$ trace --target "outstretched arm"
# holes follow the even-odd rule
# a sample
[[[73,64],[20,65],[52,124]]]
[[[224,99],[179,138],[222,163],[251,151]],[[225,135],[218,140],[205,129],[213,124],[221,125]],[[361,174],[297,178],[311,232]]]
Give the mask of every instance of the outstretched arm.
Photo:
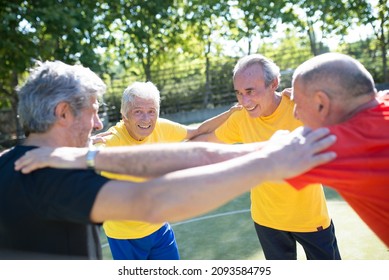
[[[95,159],[95,165],[97,170],[101,170],[116,173],[147,177],[153,177],[173,171],[188,168],[216,163],[247,154],[257,150],[261,150],[263,154],[270,147],[277,147],[283,141],[305,141],[312,138],[311,143],[319,145],[323,143],[328,145],[315,152],[319,152],[334,142],[333,137],[328,136],[329,130],[324,128],[308,133],[299,128],[293,132],[279,137],[272,137],[270,141],[249,144],[235,145],[230,145],[211,143],[194,142],[145,145],[137,146],[115,147],[104,148],[97,152]],[[28,152],[22,157],[15,162],[15,169],[20,170],[24,173],[28,173],[36,169],[45,167],[68,168],[87,168],[86,161],[87,148],[68,148],[70,147],[56,148],[42,147]],[[321,159],[321,155],[315,155],[315,158]]]
[[[263,181],[284,179],[306,171],[319,164],[324,163],[334,158],[334,153],[319,153],[333,142],[335,138],[327,137],[323,138],[323,131],[316,131],[305,135],[299,133],[291,134],[286,134],[273,138],[263,146],[261,150],[237,158],[214,164],[177,171],[162,176],[139,184],[117,181],[111,181],[104,186],[97,198],[91,216],[94,221],[98,222],[110,219],[129,219],[142,220],[155,223],[165,221],[176,221],[185,219],[208,212],[222,205],[232,199],[242,194]]]
[[[113,133],[109,131],[104,131],[106,132],[102,132],[97,134],[90,137],[91,144],[95,144],[104,143],[106,142],[106,138],[105,137],[110,135]]]
[[[101,149],[96,153],[95,162],[95,169],[110,172],[145,177],[153,177],[173,171],[198,166],[216,163],[236,157],[241,156],[259,149],[263,146],[263,143],[256,143],[238,146],[210,143],[199,143],[186,142],[182,143],[177,143],[155,144],[135,146],[110,147]],[[58,148],[46,147],[41,147],[29,151],[22,157],[15,162],[15,169],[19,170],[23,173],[28,173],[36,169],[46,167],[87,169],[86,158],[89,148],[80,148],[62,147]]]
[[[242,110],[242,106],[239,104],[235,104],[228,110],[218,115],[207,120],[202,123],[197,127],[187,127],[187,138],[188,140],[192,140],[194,138],[204,134],[208,134],[213,132],[222,124],[236,111]]]

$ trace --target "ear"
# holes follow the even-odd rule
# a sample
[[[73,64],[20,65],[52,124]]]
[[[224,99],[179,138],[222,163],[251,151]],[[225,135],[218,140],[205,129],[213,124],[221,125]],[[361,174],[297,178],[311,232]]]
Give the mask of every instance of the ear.
[[[275,78],[275,80],[274,78],[270,85],[273,91],[274,90],[275,92],[275,89],[276,91],[279,85],[279,79]]]
[[[121,114],[121,115],[123,122],[127,122],[128,120],[128,119],[125,115]]]
[[[64,126],[68,126],[69,123],[73,122],[74,117],[69,105],[67,102],[61,102],[56,106],[55,111],[55,115],[57,119],[57,123]]]
[[[330,114],[330,103],[331,103],[330,99],[326,93],[322,91],[317,91],[315,94],[314,100],[317,112],[321,117],[322,120],[326,120],[327,119],[329,114]]]

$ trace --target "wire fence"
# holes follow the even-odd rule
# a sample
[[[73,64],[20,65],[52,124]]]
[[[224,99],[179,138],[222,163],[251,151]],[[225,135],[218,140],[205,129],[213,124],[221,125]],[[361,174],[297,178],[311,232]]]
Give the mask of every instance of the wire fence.
[[[232,74],[233,68],[238,58],[220,58],[201,62],[182,64],[173,67],[155,70],[151,72],[152,77],[152,81],[159,89],[161,93],[161,107],[160,114],[163,116],[180,112],[189,112],[205,109],[210,109],[233,104],[236,100],[232,80]],[[120,110],[121,97],[125,88],[134,81],[144,81],[146,76],[132,74],[109,80],[105,80],[108,86],[104,102],[106,103],[101,108],[99,113],[105,125],[114,123],[121,119]],[[272,59],[281,69],[281,78],[280,89],[286,88],[291,86],[291,79],[294,69],[305,60],[311,57],[310,52],[293,52],[286,50],[281,53],[263,54]],[[9,110],[2,110],[0,113],[0,152],[5,149],[13,146],[23,139],[24,135],[17,131],[17,120],[14,113]],[[374,73],[378,76],[380,72],[376,61],[367,63],[367,57],[357,57],[354,52],[354,57],[361,59],[375,78]],[[389,88],[389,83],[377,84],[377,89],[381,90]]]

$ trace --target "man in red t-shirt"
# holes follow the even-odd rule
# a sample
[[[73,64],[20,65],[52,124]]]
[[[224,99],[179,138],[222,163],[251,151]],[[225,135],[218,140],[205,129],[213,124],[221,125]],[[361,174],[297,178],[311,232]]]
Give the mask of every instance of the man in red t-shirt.
[[[299,190],[308,184],[319,182],[336,190],[350,205],[385,244],[389,247],[389,95],[378,96],[372,76],[363,65],[349,56],[335,53],[327,53],[310,59],[298,67],[293,76],[293,86],[292,97],[295,102],[295,116],[303,122],[305,126],[313,129],[324,126],[328,126],[333,134],[337,135],[337,142],[329,149],[337,153],[337,157],[334,161],[316,168],[300,176],[286,180]]]

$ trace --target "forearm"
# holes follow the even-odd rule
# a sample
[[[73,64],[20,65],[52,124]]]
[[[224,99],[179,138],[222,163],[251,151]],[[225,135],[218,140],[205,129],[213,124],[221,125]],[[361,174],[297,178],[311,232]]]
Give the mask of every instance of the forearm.
[[[232,110],[228,110],[214,117],[207,120],[200,124],[197,130],[198,130],[198,135],[199,135],[212,132],[214,131],[229,118],[233,111]]]
[[[206,166],[192,168],[173,172],[145,182],[133,187],[132,190],[123,186],[124,182],[110,182],[111,186],[104,187],[96,203],[92,217],[93,221],[101,221],[109,219],[129,219],[142,220],[153,223],[157,223],[165,221],[177,221],[203,214],[220,206],[237,196],[247,191],[263,180],[271,177],[270,173],[273,168],[270,162],[263,161],[258,154],[251,154],[232,160]],[[119,184],[122,192],[114,199],[110,196],[119,188],[114,184]],[[123,205],[109,204],[109,201],[116,201],[122,199]]]
[[[214,117],[207,120],[202,123],[195,129],[191,129],[189,130],[187,139],[191,141],[201,141],[216,142],[214,141],[209,141],[209,137],[213,134],[214,134],[215,130],[220,126],[236,111],[242,110],[242,106],[238,104],[237,104],[233,106],[228,110]],[[221,141],[215,141],[218,143]]]
[[[169,172],[186,168],[210,164],[218,162],[246,154],[255,150],[259,149],[262,144],[238,145],[240,146],[209,143],[171,143],[169,144],[159,144],[121,147],[112,147],[100,149],[97,153],[94,159],[95,165],[95,169],[102,171],[146,177],[153,177]],[[56,148],[42,147],[28,152],[21,158],[15,162],[15,169],[27,173],[39,168],[50,167],[72,169],[70,168],[87,169],[86,158],[88,148],[72,148],[66,147]]]
[[[216,163],[240,156],[244,155],[258,148],[254,145],[249,145],[242,147],[228,145],[208,143],[178,143],[174,144],[144,145],[135,147],[126,147],[102,149],[96,157],[96,169],[111,172],[136,176],[151,177],[159,176],[174,171],[194,167]]]
[[[92,212],[91,218],[97,222],[109,219],[121,219],[142,220],[153,223],[183,220],[194,216],[203,214],[216,208],[247,191],[264,181],[275,180],[282,180],[302,173],[317,165],[333,159],[334,155],[330,153],[318,154],[320,150],[327,148],[335,140],[328,137],[322,139],[322,134],[313,139],[296,139],[286,146],[281,143],[268,143],[259,151],[219,163],[176,171],[139,184],[125,182],[111,181],[104,187],[99,195]],[[320,139],[320,141],[314,143],[310,141]],[[228,147],[234,147],[234,145],[224,145]],[[235,145],[241,147],[245,145]]]

